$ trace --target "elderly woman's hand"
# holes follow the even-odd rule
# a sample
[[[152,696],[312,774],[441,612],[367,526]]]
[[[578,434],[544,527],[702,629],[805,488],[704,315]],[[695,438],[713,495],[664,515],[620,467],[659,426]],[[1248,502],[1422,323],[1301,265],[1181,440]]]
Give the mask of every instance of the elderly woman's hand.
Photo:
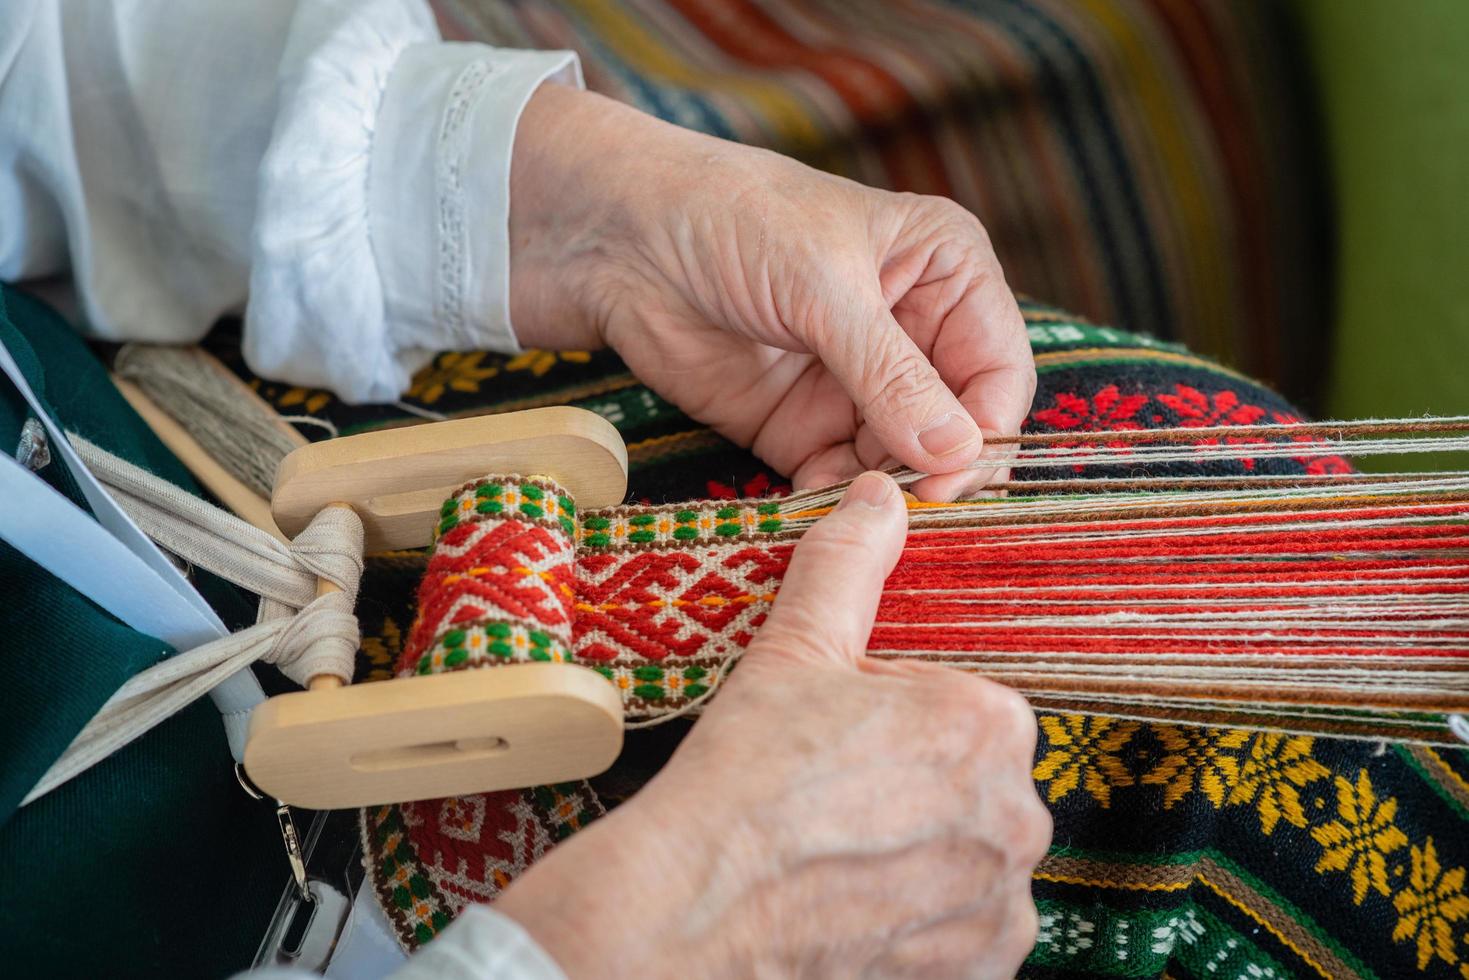
[[[884,580],[896,561],[906,532],[904,509],[892,480],[875,473],[857,480],[838,509],[803,536],[770,616],[727,684],[658,777],[633,799],[560,846],[508,889],[495,906],[521,923],[572,977],[875,975],[1011,977],[1035,939],[1036,917],[1029,876],[1050,838],[1050,819],[1030,780],[1036,725],[1026,702],[1010,690],[932,664],[873,661],[863,656]]]
[[[895,461],[935,475],[915,488],[926,499],[949,499],[982,486],[987,474],[963,470],[982,449],[981,431],[1013,434],[1028,411],[1036,378],[1022,320],[981,224],[970,214],[946,199],[882,192],[813,170],[788,158],[684,130],[593,94],[547,85],[537,92],[520,121],[511,171],[511,315],[523,344],[553,348],[613,346],[639,378],[691,415],[755,452],[802,487],[835,482]]]

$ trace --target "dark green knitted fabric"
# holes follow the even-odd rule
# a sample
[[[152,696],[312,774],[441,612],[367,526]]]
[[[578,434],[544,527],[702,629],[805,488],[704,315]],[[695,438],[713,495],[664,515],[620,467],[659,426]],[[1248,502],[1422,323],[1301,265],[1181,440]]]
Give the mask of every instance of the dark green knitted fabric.
[[[11,976],[217,976],[248,966],[287,874],[272,809],[246,797],[236,783],[220,717],[206,699],[72,782],[18,811],[20,799],[122,681],[167,653],[164,643],[125,627],[7,546],[0,546],[0,681],[6,691],[0,716],[0,945]],[[119,396],[97,359],[62,320],[39,302],[0,286],[0,337],[62,426],[192,490],[186,473]],[[0,451],[13,452],[27,411],[8,381],[0,381]],[[80,506],[81,496],[60,461],[53,461],[41,474]],[[236,619],[243,608],[236,596],[226,619]]]

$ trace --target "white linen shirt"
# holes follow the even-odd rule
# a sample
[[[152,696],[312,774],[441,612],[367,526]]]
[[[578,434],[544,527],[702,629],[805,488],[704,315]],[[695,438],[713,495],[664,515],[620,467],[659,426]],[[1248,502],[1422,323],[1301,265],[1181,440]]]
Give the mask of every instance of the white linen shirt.
[[[569,52],[515,51],[441,41],[433,17],[422,0],[0,0],[0,279],[11,283],[69,276],[80,307],[81,329],[104,339],[183,343],[199,340],[221,314],[244,310],[244,357],[257,374],[295,384],[330,388],[347,401],[393,400],[436,349],[519,350],[509,318],[508,173],[517,118],[536,86],[549,79],[581,85],[579,64]],[[563,974],[517,923],[478,905],[394,973],[398,978],[552,980]]]
[[[436,350],[476,348],[512,353],[519,350],[509,318],[509,169],[517,118],[534,89],[546,79],[581,85],[579,64],[570,52],[520,51],[442,41],[424,0],[3,0],[0,4],[0,281],[69,276],[80,304],[80,328],[101,339],[177,343],[198,341],[222,313],[244,311],[244,359],[260,375],[298,385],[329,388],[349,402],[394,400]]]

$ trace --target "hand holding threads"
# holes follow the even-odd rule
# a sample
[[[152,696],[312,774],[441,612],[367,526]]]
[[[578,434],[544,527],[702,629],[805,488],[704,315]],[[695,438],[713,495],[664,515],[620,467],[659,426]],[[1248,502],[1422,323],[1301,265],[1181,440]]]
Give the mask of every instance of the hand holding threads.
[[[778,601],[736,671],[663,771],[636,797],[551,852],[505,892],[495,907],[518,920],[571,976],[670,976],[680,963],[718,961],[733,975],[784,974],[795,964],[817,964],[832,975],[937,975],[984,966],[1010,977],[1035,939],[1036,915],[1029,893],[1030,872],[1048,845],[1050,820],[1028,776],[1036,737],[1034,717],[1019,696],[1001,687],[928,664],[870,660],[864,653],[884,582],[903,546],[906,519],[893,481],[878,473],[857,480],[842,506],[812,527],[795,549]]]

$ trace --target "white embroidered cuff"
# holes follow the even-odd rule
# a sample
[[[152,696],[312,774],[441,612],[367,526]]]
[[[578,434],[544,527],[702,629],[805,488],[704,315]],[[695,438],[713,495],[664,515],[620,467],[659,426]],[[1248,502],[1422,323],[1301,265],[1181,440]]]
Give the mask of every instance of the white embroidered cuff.
[[[574,53],[498,49],[479,44],[436,43],[412,45],[403,51],[389,79],[378,116],[370,169],[369,202],[371,236],[382,285],[390,339],[403,352],[485,348],[510,354],[519,350],[509,313],[510,255],[508,230],[511,158],[518,118],[531,95],[544,80],[582,85],[579,64]]]
[[[552,76],[580,85],[580,68],[572,53],[504,50],[481,45],[440,42],[428,6],[413,0],[337,0],[302,6],[294,20],[282,65],[277,119],[260,170],[244,340],[245,359],[258,374],[300,385],[329,387],[347,402],[393,401],[436,350],[476,348],[519,350],[509,319],[509,173],[517,119],[535,87]]]
[[[390,980],[565,980],[565,974],[556,963],[516,921],[495,911],[491,906],[470,902],[449,927],[432,942],[410,957],[407,963],[391,976]]]

